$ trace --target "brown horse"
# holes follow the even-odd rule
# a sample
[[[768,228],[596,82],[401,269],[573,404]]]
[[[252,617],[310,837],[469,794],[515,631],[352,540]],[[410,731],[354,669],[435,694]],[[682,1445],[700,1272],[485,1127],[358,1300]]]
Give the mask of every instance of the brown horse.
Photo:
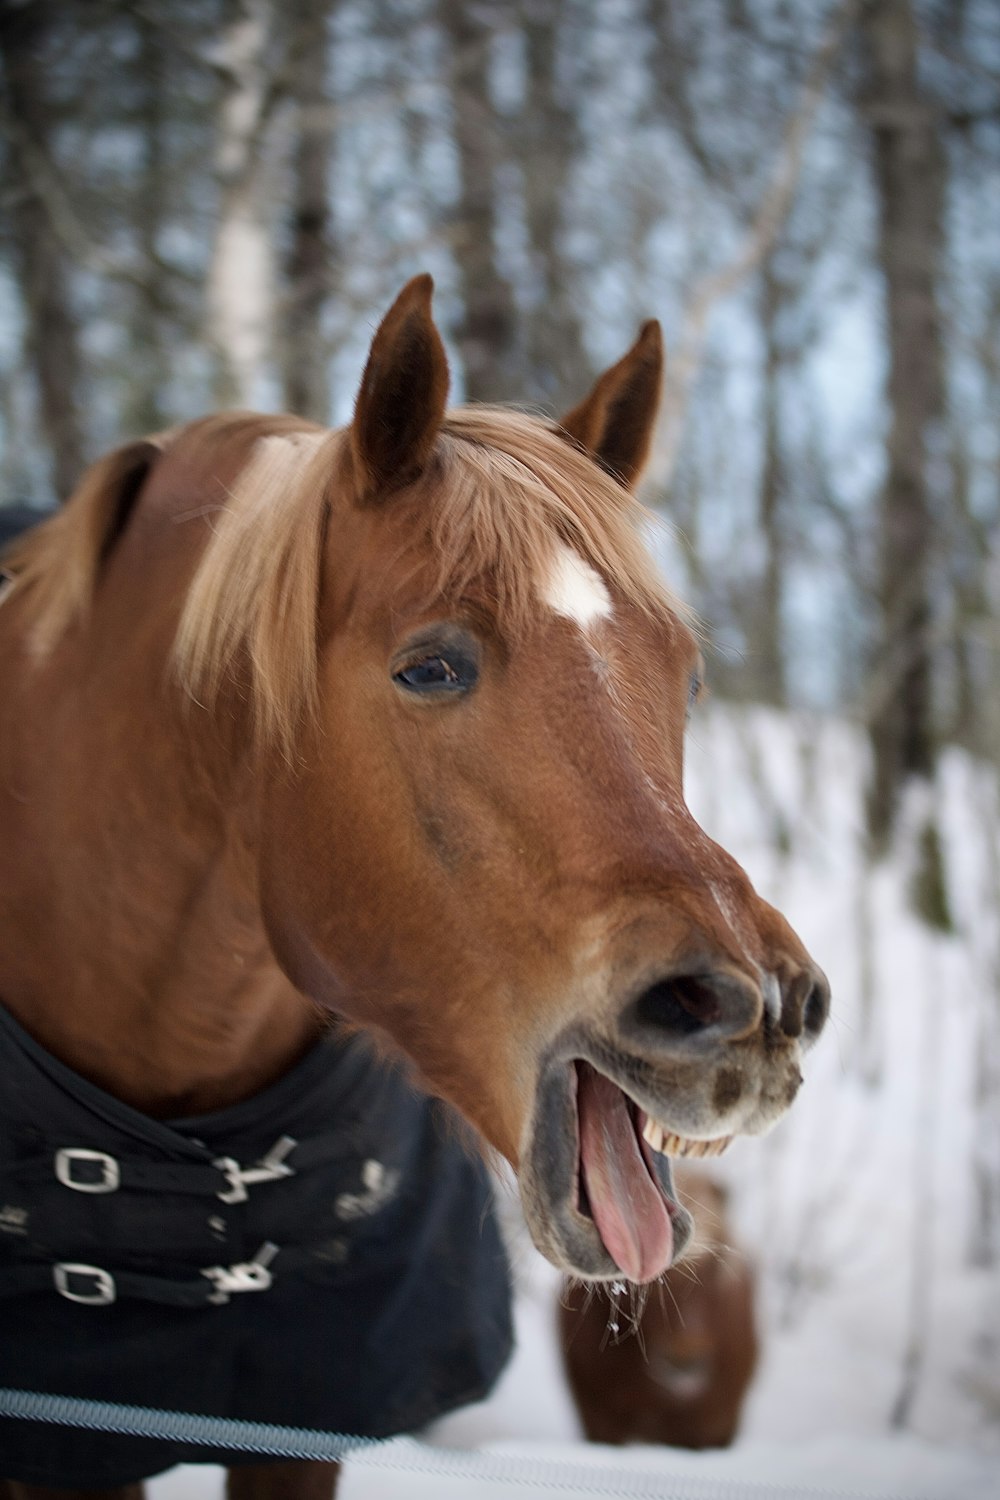
[[[710,1143],[767,1129],[796,1097],[801,1050],[824,1025],[828,987],[786,921],[756,895],[742,869],[693,822],[681,795],[684,722],[701,680],[697,642],[646,553],[633,488],[648,452],[661,381],[661,335],[655,322],[560,425],[508,410],[445,408],[449,371],[430,308],[430,277],[406,286],[375,334],[350,428],[331,433],[294,418],[225,413],[120,449],[94,466],[67,507],[13,550],[0,617],[0,798],[0,997],[38,1055],[148,1123],[217,1119],[309,1062],[329,1025],[371,1033],[515,1166],[531,1234],[555,1265],[584,1278],[654,1281],[682,1248],[691,1224],[672,1191],[668,1158],[689,1139]],[[310,1497],[332,1493],[333,1466],[248,1464],[231,1470],[230,1495]],[[62,1183],[115,1200],[113,1163],[75,1144],[61,1155]],[[85,1265],[75,1302],[109,1301],[113,1274]],[[216,1288],[270,1280],[266,1252],[228,1271]],[[376,1207],[387,1177],[372,1163],[361,1194],[344,1201]],[[47,1494],[36,1469],[8,1489],[19,1498]],[[255,1178],[229,1161],[230,1202]],[[254,1171],[283,1173],[282,1137]],[[193,1315],[224,1320],[252,1297]],[[93,1323],[103,1308],[60,1304]]]
[[[560,1307],[560,1333],[567,1376],[586,1435],[591,1441],[614,1444],[636,1441],[700,1449],[730,1445],[736,1435],[743,1401],[757,1364],[758,1344],[754,1311],[754,1273],[747,1259],[734,1244],[726,1216],[726,1190],[705,1175],[688,1169],[676,1174],[676,1188],[695,1217],[695,1232],[681,1264],[672,1267],[632,1315],[618,1309],[610,1314],[607,1300],[576,1282],[566,1285]]]

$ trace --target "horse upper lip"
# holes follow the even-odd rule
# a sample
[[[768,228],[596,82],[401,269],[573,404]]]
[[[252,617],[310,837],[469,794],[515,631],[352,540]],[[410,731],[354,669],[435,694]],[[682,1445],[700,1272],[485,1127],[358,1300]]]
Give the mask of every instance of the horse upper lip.
[[[600,1065],[587,1056],[586,1061],[618,1087],[642,1117],[637,1121],[638,1131],[657,1154],[672,1156],[693,1156],[722,1154],[733,1138],[732,1134],[720,1132],[710,1136],[692,1134],[673,1125],[663,1104],[650,1102],[650,1095],[637,1085],[634,1079],[622,1080],[621,1072],[628,1073],[628,1065],[614,1069]],[[662,1138],[660,1142],[653,1138],[658,1134]]]
[[[676,1128],[668,1118],[668,1102],[664,1100],[655,1069],[643,1059],[600,1040],[581,1035],[575,1038],[575,1047],[561,1055],[569,1065],[578,1060],[584,1061],[616,1085],[634,1106],[648,1118],[657,1122],[667,1131],[674,1131],[681,1137],[688,1133]]]

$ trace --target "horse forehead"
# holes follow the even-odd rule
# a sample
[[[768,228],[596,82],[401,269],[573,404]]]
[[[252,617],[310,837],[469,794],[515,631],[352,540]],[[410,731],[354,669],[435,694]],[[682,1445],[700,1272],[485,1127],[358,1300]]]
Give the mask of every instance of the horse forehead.
[[[597,571],[565,543],[560,542],[555,547],[540,590],[542,600],[556,613],[575,622],[581,629],[585,629],[601,618],[610,618],[613,612],[611,597],[606,584]]]

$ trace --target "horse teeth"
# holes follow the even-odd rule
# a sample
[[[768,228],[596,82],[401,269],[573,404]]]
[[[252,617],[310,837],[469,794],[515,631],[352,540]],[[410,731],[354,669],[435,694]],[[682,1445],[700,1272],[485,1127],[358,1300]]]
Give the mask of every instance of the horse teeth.
[[[732,1142],[733,1136],[720,1137],[709,1140],[699,1140],[683,1137],[669,1130],[651,1117],[647,1117],[642,1129],[642,1135],[651,1148],[659,1153],[672,1157],[699,1158],[720,1156]]]

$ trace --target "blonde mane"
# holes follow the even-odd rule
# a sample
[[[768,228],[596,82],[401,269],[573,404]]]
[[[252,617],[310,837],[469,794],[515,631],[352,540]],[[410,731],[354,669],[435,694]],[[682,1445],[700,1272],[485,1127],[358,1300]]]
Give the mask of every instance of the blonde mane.
[[[251,694],[259,740],[290,750],[303,713],[314,711],[317,699],[317,613],[324,549],[336,555],[336,478],[345,472],[347,431],[331,432],[284,419],[229,415],[155,440],[167,463],[172,449],[193,443],[210,455],[212,444],[259,434],[236,481],[211,514],[211,534],[184,601],[173,653],[181,680],[196,701],[210,705],[240,660],[249,662]],[[640,535],[650,513],[587,456],[540,419],[509,409],[469,406],[448,413],[432,461],[418,482],[427,527],[422,537],[434,562],[433,596],[451,602],[486,582],[500,629],[515,636],[539,613],[540,592],[559,542],[570,546],[603,577],[612,590],[657,618],[683,612],[664,584]],[[90,600],[104,542],[92,514],[101,478],[93,470],[66,508],[11,556],[19,587],[33,586],[32,630],[37,649],[47,651]]]

